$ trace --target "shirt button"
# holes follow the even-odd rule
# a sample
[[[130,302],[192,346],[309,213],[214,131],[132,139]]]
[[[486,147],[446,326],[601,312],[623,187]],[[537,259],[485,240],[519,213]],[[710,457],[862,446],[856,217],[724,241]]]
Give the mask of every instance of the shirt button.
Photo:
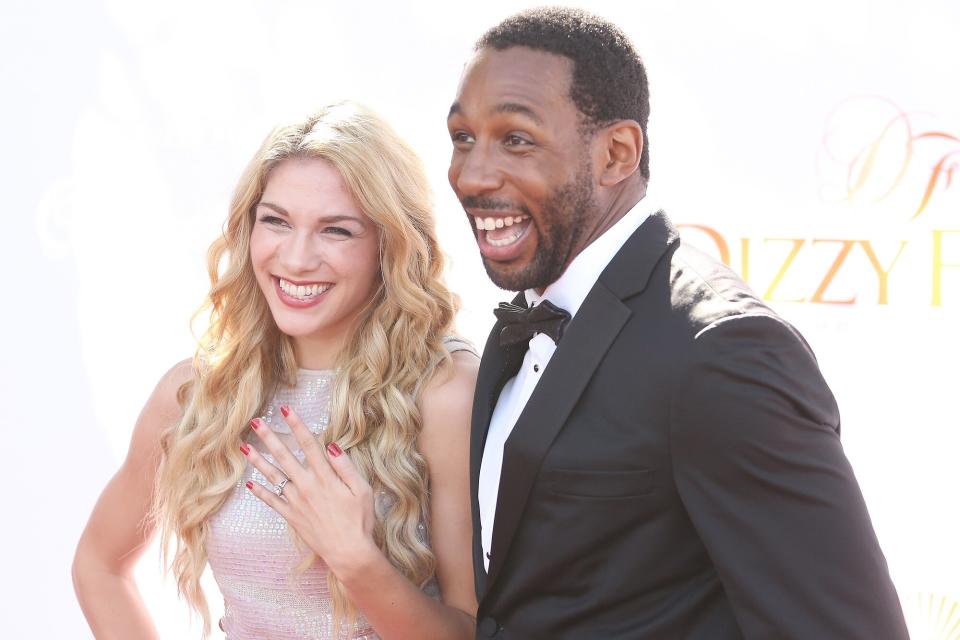
[[[539,364],[534,364],[533,367],[534,372],[539,372],[540,369]]]
[[[491,617],[484,617],[479,623],[478,630],[484,637],[492,637],[498,634],[499,629],[499,625],[495,619]]]

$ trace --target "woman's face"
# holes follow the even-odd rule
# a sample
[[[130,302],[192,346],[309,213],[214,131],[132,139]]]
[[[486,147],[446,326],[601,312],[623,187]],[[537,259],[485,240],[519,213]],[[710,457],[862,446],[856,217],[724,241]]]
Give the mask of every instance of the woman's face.
[[[293,158],[282,161],[271,170],[261,200],[254,206],[254,225],[250,240],[250,257],[257,280],[280,330],[294,339],[299,357],[307,356],[312,347],[327,352],[345,342],[361,309],[373,295],[381,280],[379,266],[379,240],[377,228],[356,203],[337,170],[327,161],[314,158]]]

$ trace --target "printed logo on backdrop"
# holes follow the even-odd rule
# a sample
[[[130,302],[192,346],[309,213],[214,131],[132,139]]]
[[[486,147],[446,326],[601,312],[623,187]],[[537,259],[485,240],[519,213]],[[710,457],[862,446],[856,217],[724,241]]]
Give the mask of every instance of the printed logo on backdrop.
[[[812,212],[802,234],[755,233],[752,227],[763,227],[769,220],[753,225],[746,234],[722,230],[710,225],[687,223],[678,225],[692,243],[715,253],[768,301],[834,305],[899,305],[960,306],[960,184],[960,130],[948,131],[934,114],[906,111],[884,98],[867,97],[845,100],[827,117],[817,159],[820,211]]]

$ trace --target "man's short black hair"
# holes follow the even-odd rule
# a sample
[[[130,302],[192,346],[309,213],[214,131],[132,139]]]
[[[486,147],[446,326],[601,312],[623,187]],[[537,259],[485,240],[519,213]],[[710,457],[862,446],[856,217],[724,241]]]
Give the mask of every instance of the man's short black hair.
[[[618,27],[599,17],[579,9],[560,7],[543,7],[524,11],[506,19],[486,32],[476,44],[476,50],[487,48],[502,50],[518,45],[567,57],[574,63],[570,97],[583,116],[587,126],[600,126],[616,120],[631,119],[640,125],[644,138],[639,168],[644,180],[649,178],[649,141],[647,135],[647,123],[649,115],[649,91],[646,73],[640,58],[627,37]]]

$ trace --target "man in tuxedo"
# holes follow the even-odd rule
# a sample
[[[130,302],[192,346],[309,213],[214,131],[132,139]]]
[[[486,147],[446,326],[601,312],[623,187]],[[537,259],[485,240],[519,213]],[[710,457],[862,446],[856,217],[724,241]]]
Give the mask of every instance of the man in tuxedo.
[[[499,287],[522,292],[500,310],[483,355],[475,398],[471,459],[479,638],[522,639],[890,639],[907,637],[901,609],[853,473],[840,445],[838,409],[810,349],[796,330],[770,310],[730,269],[684,244],[664,212],[646,196],[650,157],[646,133],[649,106],[646,73],[629,40],[615,26],[581,11],[555,8],[530,11],[511,17],[482,36],[465,70],[447,121],[454,148],[448,177],[473,227],[488,275]]]

